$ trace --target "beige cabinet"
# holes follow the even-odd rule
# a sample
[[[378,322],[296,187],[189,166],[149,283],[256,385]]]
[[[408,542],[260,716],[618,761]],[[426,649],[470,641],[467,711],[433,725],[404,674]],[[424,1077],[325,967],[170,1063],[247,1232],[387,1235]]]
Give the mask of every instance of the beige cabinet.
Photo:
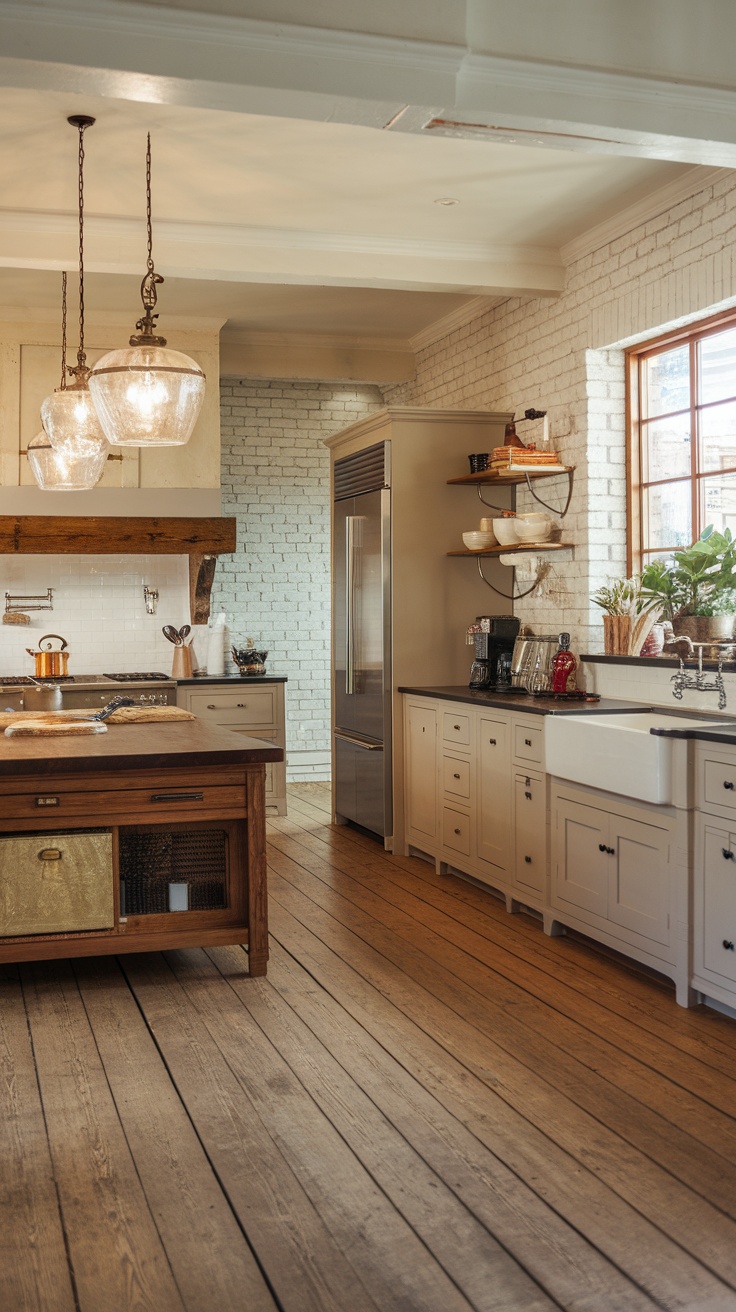
[[[177,704],[212,724],[239,733],[271,742],[286,751],[285,720],[285,682],[260,682],[228,680],[221,683],[180,684],[177,691]],[[266,806],[276,809],[279,815],[286,815],[286,760],[266,763]]]
[[[543,763],[543,723],[532,724],[534,717],[407,693],[404,698],[404,790],[406,802],[406,852],[431,856],[440,870],[450,869],[472,877],[503,893],[509,910],[527,907],[542,911],[547,898],[548,866],[546,776],[538,770],[531,772],[518,750]]]
[[[512,836],[511,795],[512,791],[510,746],[511,740],[511,726],[507,716],[501,715],[480,714],[478,718],[477,768],[478,774],[477,851],[480,858],[508,874],[510,867]]]
[[[693,985],[700,993],[736,1009],[736,752],[727,746],[703,743],[696,745],[696,804],[698,808],[695,829],[693,885]]]
[[[688,813],[668,807],[647,807],[613,795],[571,786],[554,779],[551,791],[552,831],[551,892],[552,924],[570,926],[669,975],[675,981],[678,1000],[685,1006],[689,999],[688,938],[687,930],[689,874],[687,854]]]
[[[436,705],[423,699],[415,700],[407,698],[405,709],[406,766],[405,779],[406,807],[406,835],[408,844],[415,844],[423,850],[433,848],[436,842],[438,825],[437,742],[438,713]]]

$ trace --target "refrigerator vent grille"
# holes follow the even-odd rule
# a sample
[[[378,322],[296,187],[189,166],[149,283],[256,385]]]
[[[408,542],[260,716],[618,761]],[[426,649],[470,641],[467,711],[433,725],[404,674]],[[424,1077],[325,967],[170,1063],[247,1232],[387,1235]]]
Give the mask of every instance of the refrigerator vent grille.
[[[339,500],[381,489],[389,485],[389,457],[390,443],[382,442],[362,451],[335,461],[334,470],[334,499]]]

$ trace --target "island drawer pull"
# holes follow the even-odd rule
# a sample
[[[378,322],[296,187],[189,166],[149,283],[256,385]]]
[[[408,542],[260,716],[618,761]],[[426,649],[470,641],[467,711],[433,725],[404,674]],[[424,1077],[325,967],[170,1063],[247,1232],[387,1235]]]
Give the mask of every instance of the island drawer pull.
[[[39,796],[35,798],[34,805],[37,807],[55,807],[60,805],[60,798],[57,796]]]
[[[204,801],[204,792],[182,792],[180,793],[161,793],[151,795],[151,802],[168,802],[191,801]]]

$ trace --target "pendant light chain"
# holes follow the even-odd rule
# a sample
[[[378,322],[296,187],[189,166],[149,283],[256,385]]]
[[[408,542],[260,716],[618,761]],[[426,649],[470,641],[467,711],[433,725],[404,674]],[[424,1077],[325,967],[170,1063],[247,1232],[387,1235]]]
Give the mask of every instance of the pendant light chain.
[[[77,354],[77,361],[78,367],[84,368],[86,361],[86,355],[84,347],[84,160],[85,156],[84,147],[84,133],[87,123],[78,123],[79,141],[78,209],[79,213],[79,346]]]
[[[151,183],[151,137],[149,132],[147,136],[146,171],[146,205],[147,227],[147,267],[150,274],[154,272],[154,266],[152,254],[152,206]]]
[[[65,270],[62,273],[62,333],[61,356],[61,375],[60,390],[66,390],[67,386],[66,375],[67,333],[67,274]]]

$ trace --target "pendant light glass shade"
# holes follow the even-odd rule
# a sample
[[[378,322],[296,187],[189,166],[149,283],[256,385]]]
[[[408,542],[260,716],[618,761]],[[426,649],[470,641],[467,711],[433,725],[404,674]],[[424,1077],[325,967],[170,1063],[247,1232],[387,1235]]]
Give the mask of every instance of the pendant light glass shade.
[[[136,325],[138,332],[129,339],[130,348],[108,353],[92,369],[89,379],[90,391],[107,439],[114,445],[148,447],[180,446],[188,443],[203,401],[206,376],[193,359],[179,352],[165,349],[168,341],[156,332],[157,287],[165,280],[154,269],[152,249],[151,180],[151,143],[149,134],[147,140],[146,167],[147,241],[147,269],[141,283],[141,297],[144,313]]]
[[[57,389],[41,405],[41,418],[44,429],[53,447],[70,457],[102,455],[105,459],[109,451],[109,445],[101,427],[88,387]]]
[[[105,354],[92,369],[89,381],[90,392],[103,429],[109,441],[119,446],[180,446],[188,442],[200,411],[205,391],[205,375],[194,360],[182,353],[147,343]]]
[[[55,491],[81,491],[93,489],[102,478],[109,448],[106,442],[103,448],[83,454],[53,447],[45,431],[41,431],[28,445],[27,452],[29,464],[39,487],[44,490]]]

